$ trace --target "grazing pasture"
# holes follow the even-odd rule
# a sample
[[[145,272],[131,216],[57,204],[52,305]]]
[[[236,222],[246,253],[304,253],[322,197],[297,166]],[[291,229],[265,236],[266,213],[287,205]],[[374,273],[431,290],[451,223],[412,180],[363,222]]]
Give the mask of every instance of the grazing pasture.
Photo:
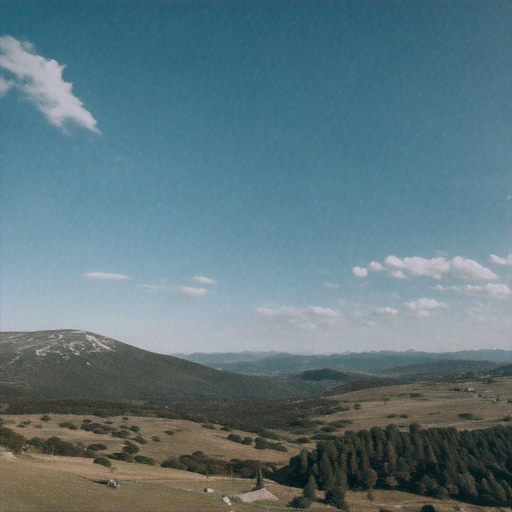
[[[36,454],[15,456],[9,453],[1,452],[2,477],[1,482],[1,512],[35,511],[39,512],[112,511],[156,512],[167,511],[226,511],[240,512],[292,510],[286,505],[292,498],[301,494],[301,490],[274,484],[268,486],[269,490],[280,499],[276,502],[240,503],[232,502],[230,507],[220,499],[225,495],[232,496],[251,489],[253,482],[241,479],[232,479],[224,477],[209,477],[178,470],[119,462],[115,477],[122,484],[115,490],[97,482],[112,478],[112,474],[108,469],[94,465],[90,459],[45,456]],[[495,510],[491,508],[462,504],[452,500],[438,500],[395,491],[374,491],[374,501],[369,501],[365,493],[348,491],[346,497],[351,511],[377,512],[383,508],[399,512],[419,512],[422,506],[428,503],[433,504],[437,511],[453,512],[457,511],[480,512]],[[335,510],[329,506],[315,501],[310,510],[315,511]],[[215,493],[204,493],[206,487],[214,489]],[[318,498],[322,498],[323,493],[318,492]]]

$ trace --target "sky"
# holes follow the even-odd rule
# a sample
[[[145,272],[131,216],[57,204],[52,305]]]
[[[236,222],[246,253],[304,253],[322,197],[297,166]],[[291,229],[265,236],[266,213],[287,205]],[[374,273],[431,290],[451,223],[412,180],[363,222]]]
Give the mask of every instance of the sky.
[[[511,3],[504,1],[313,1],[307,2],[195,1],[1,1],[1,134],[1,330],[25,331],[67,328],[89,330],[158,353],[272,350],[300,353],[329,353],[392,350],[448,351],[489,348],[511,349]]]

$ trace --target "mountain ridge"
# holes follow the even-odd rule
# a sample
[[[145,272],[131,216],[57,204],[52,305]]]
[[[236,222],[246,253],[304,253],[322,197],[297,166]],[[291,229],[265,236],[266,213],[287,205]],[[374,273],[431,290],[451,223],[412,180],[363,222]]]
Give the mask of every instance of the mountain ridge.
[[[304,387],[288,381],[237,374],[216,369],[169,355],[157,354],[92,332],[69,329],[47,331],[17,332],[12,331],[0,333],[2,358],[1,362],[2,384],[23,393],[39,395],[48,398],[81,398],[115,400],[150,400],[165,401],[273,398],[290,398],[307,394]]]

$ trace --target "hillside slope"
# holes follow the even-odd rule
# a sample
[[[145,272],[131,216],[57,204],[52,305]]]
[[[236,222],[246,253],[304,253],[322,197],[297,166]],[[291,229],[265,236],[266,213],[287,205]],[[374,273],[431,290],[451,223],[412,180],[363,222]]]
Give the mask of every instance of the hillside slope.
[[[45,398],[86,398],[100,400],[150,400],[167,401],[190,400],[275,398],[285,398],[300,395],[305,386],[270,378],[241,375],[218,370],[168,355],[156,354],[94,333],[75,330],[57,330],[29,332],[1,332],[1,366],[3,390],[17,390],[18,394],[38,395]]]
[[[397,367],[439,362],[448,360],[456,362],[460,360],[473,361],[487,361],[504,364],[511,362],[511,351],[499,350],[469,350],[467,351],[436,353],[409,351],[404,352],[386,351],[321,355],[304,355],[280,353],[266,357],[253,358],[247,353],[246,359],[234,361],[228,354],[224,361],[219,353],[209,359],[208,354],[194,354],[183,357],[189,360],[196,359],[201,360],[202,364],[225,370],[239,373],[261,375],[280,375],[313,370],[329,369],[346,371],[353,370],[376,373],[383,372],[391,369],[395,372]]]

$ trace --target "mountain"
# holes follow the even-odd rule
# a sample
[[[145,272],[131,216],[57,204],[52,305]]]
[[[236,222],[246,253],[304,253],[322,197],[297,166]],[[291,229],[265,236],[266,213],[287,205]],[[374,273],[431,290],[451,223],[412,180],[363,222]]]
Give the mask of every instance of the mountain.
[[[258,352],[256,351],[242,351],[240,352],[231,352],[199,353],[186,354],[178,353],[170,354],[176,357],[199,363],[208,366],[214,367],[218,365],[241,362],[256,361],[270,357],[280,353],[279,352],[273,351]]]
[[[157,354],[90,332],[66,329],[62,330],[27,332],[1,332],[1,383],[4,396],[29,395],[44,398],[62,398],[106,400],[155,400],[167,402],[189,400],[223,400],[277,398],[304,396],[304,383],[272,378],[241,375],[215,369],[168,355]]]
[[[511,362],[511,351],[499,350],[469,350],[457,352],[433,353],[411,351],[404,352],[386,351],[321,355],[302,355],[283,353],[278,353],[267,357],[254,359],[249,357],[244,361],[233,362],[231,356],[224,359],[217,353],[214,361],[208,359],[208,354],[204,354],[203,362],[216,368],[239,373],[257,375],[275,375],[294,374],[305,371],[312,370],[330,369],[343,371],[350,370],[357,370],[367,372],[382,372],[404,366],[419,364],[434,363],[445,360],[489,361],[502,364]],[[197,353],[193,355],[196,359],[200,357]]]
[[[383,372],[385,374],[392,374],[398,376],[413,376],[418,379],[424,379],[442,377],[457,374],[463,374],[469,372],[477,372],[490,373],[500,367],[500,363],[489,361],[467,360],[441,360],[430,363],[423,363],[404,366],[399,366]]]

